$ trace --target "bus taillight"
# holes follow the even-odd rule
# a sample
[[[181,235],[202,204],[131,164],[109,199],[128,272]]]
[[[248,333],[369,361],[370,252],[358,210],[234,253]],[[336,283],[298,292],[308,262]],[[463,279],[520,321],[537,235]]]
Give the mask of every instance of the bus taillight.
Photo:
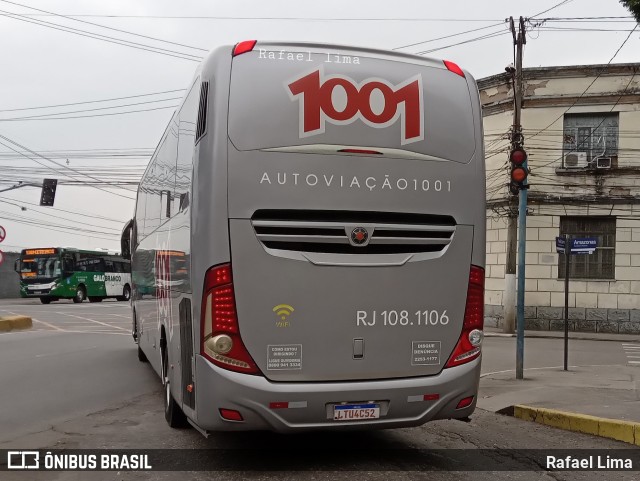
[[[205,281],[201,315],[201,351],[202,355],[216,365],[225,369],[248,374],[261,374],[259,369],[244,345],[240,336],[235,303],[235,297],[230,264],[225,264],[209,268],[205,276]]]
[[[484,311],[484,269],[476,266],[471,266],[463,326],[462,331],[456,346],[450,358],[445,367],[447,368],[457,366],[471,361],[480,356],[483,335]]]

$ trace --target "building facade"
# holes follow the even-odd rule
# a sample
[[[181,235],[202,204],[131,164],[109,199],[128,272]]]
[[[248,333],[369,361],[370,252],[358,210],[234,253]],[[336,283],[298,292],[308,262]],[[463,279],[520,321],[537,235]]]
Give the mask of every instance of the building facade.
[[[598,248],[594,254],[570,256],[569,326],[571,330],[616,333],[640,333],[640,63],[523,69],[524,94],[521,120],[524,143],[530,167],[526,232],[525,305],[526,329],[564,329],[564,289],[565,255],[556,253],[555,238],[564,234],[598,239]],[[487,324],[501,326],[504,320],[508,216],[517,213],[517,198],[509,193],[509,139],[513,117],[513,82],[509,72],[478,81],[484,111],[485,144],[487,163],[487,237],[486,308]]]

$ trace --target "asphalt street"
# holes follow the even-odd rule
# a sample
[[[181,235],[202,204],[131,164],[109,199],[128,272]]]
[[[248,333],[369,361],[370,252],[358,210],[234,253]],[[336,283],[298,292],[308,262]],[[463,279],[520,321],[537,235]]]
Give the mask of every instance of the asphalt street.
[[[404,471],[376,454],[392,449],[409,450],[501,448],[597,448],[604,449],[627,448],[625,444],[581,434],[562,431],[477,409],[470,423],[455,421],[438,421],[416,428],[374,432],[340,433],[316,433],[284,436],[271,433],[219,433],[206,439],[193,429],[171,430],[164,421],[160,380],[148,365],[137,361],[136,348],[130,335],[129,304],[121,302],[79,305],[65,302],[43,305],[27,302],[2,301],[0,305],[0,315],[17,313],[34,317],[34,330],[0,334],[0,449],[73,448],[190,448],[212,449],[227,456],[242,469],[215,473],[195,472],[181,474],[179,479],[333,479],[517,479],[606,479],[637,480],[637,473],[575,472],[552,473],[534,472],[530,459],[504,459],[523,468],[518,471],[494,472],[445,472],[459,468],[455,458],[428,458],[424,461],[437,471],[421,470]],[[635,359],[634,346],[621,342],[575,340],[571,342],[570,364],[583,366],[626,365]],[[176,472],[59,473],[2,473],[1,479],[34,480],[107,480],[176,479]],[[484,341],[483,374],[512,370],[515,363],[515,338],[491,337]],[[526,339],[525,368],[534,369],[562,366],[562,339]],[[281,471],[262,471],[259,457],[250,455],[266,448],[273,449],[284,459]],[[355,467],[348,454],[354,450],[370,450],[372,470],[364,472]],[[300,451],[320,453],[309,470],[302,469],[294,460]]]

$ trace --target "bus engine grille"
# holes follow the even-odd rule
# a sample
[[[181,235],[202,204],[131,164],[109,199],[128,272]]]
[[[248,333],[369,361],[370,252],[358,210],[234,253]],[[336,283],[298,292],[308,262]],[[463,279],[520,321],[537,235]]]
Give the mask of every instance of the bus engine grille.
[[[315,253],[350,254],[393,254],[439,252],[445,249],[451,242],[456,229],[455,219],[450,216],[418,214],[400,214],[384,212],[315,211],[289,210],[262,210],[256,212],[252,219],[252,224],[258,239],[266,248],[281,250]]]

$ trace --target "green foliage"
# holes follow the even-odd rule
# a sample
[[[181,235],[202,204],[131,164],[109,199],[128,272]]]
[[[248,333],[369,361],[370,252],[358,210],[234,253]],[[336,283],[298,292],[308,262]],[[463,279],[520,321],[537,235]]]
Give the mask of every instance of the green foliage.
[[[620,0],[620,3],[624,5],[634,16],[636,20],[636,21],[640,22],[640,0]]]

